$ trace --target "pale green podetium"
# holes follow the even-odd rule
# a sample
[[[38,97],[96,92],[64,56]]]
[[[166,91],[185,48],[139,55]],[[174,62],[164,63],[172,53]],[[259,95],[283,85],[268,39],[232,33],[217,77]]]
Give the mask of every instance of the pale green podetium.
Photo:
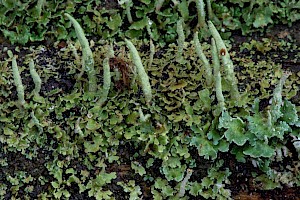
[[[181,17],[181,19],[177,21],[177,30],[178,40],[177,38],[178,48],[176,60],[179,62],[181,62],[183,59],[183,55],[182,57],[184,47],[185,37],[183,29],[183,20]]]
[[[222,91],[221,77],[220,68],[220,62],[217,50],[216,44],[214,39],[212,37],[211,42],[212,58],[213,62],[214,74],[215,87],[217,100],[218,100],[218,103],[221,109],[221,111],[225,110],[225,102],[224,97]]]
[[[34,113],[34,111],[32,111],[31,114],[32,120],[34,124],[38,127],[39,133],[42,133],[43,131],[43,127],[39,121],[36,117]]]
[[[126,1],[125,4],[127,18],[129,22],[129,23],[133,23],[133,21],[131,13],[131,9],[130,9],[132,5],[132,1]]]
[[[105,102],[107,99],[111,83],[111,78],[109,62],[109,58],[108,57],[103,60],[103,79],[104,81],[102,90],[101,95],[101,97],[99,101],[99,105],[102,106]]]
[[[148,70],[152,65],[155,52],[155,46],[151,38],[150,40],[150,57],[149,55],[150,59],[149,57]]]
[[[206,27],[205,18],[205,8],[204,10],[205,5],[203,0],[196,0],[196,4],[198,16],[198,24],[197,26],[201,28],[202,28]]]
[[[41,84],[42,82],[40,77],[37,72],[36,72],[34,63],[33,59],[30,59],[29,66],[31,76],[33,79],[35,86],[33,93],[34,91],[34,95],[39,96],[39,93],[41,89]]]
[[[80,123],[81,119],[80,116],[76,121],[74,129],[74,133],[78,134],[82,139],[84,136],[84,134],[80,127]]]
[[[187,169],[185,178],[183,179],[180,185],[180,189],[176,196],[177,197],[182,198],[180,197],[184,197],[187,183],[189,180],[193,172],[193,170],[191,169]]]
[[[231,88],[230,90],[231,96],[234,100],[238,100],[240,97],[240,96],[237,85],[237,81],[235,76],[233,63],[228,52],[224,42],[223,41],[219,33],[212,22],[210,21],[208,21],[208,23],[209,29],[216,43],[217,49],[219,53],[220,57],[226,73],[226,78],[229,83],[230,85],[231,83]]]
[[[209,0],[206,1],[207,4],[208,18],[210,20],[214,19],[213,18],[213,13],[211,5],[211,1]]]
[[[283,115],[281,111],[281,108],[283,104],[282,96],[282,92],[284,84],[287,79],[291,74],[292,73],[288,71],[284,71],[281,78],[280,79],[279,83],[277,85],[274,90],[273,95],[271,107],[270,111],[271,109],[272,122],[275,122]]]
[[[114,57],[114,53],[112,45],[108,47],[107,55],[105,59],[103,61],[103,87],[101,93],[101,97],[99,101],[98,102],[99,105],[101,106],[106,102],[109,92],[111,84],[111,76],[109,63],[109,59]]]
[[[149,55],[150,59],[149,57],[148,70],[152,65],[155,52],[155,46],[153,42],[153,35],[151,30],[151,26],[153,22],[148,18],[147,17],[148,21],[147,26],[146,26],[148,34],[149,34],[150,38],[150,57]]]
[[[194,35],[194,40],[196,52],[198,56],[203,64],[205,68],[206,76],[206,80],[207,86],[211,86],[211,85],[213,81],[212,75],[212,71],[211,67],[207,58],[203,52],[201,45],[198,38],[198,33],[197,31]]]
[[[12,61],[12,66],[14,82],[17,90],[18,101],[21,106],[24,106],[25,102],[24,97],[24,88],[22,83],[20,74],[18,68],[16,60],[16,56],[13,56]]]
[[[138,76],[139,77],[142,89],[145,96],[145,99],[147,104],[151,102],[152,97],[152,93],[148,75],[147,74],[144,68],[140,57],[135,47],[132,43],[132,42],[126,39],[125,40],[126,44],[130,51],[132,56],[133,61],[136,67]]]
[[[82,63],[83,69],[87,72],[88,78],[89,91],[92,92],[96,92],[97,88],[97,82],[96,75],[94,67],[94,61],[93,54],[89,46],[89,43],[85,36],[84,32],[80,25],[72,16],[67,13],[65,13],[65,15],[72,23],[75,29],[76,34],[79,40],[80,44],[82,48],[83,55]]]

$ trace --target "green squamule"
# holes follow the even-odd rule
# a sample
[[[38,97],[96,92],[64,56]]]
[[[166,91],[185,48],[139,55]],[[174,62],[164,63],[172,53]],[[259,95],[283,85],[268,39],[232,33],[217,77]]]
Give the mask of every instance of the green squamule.
[[[83,54],[83,67],[86,72],[87,72],[89,84],[89,91],[91,92],[95,92],[97,89],[97,81],[94,66],[94,61],[93,54],[89,46],[89,43],[85,36],[84,32],[80,25],[72,16],[67,13],[65,13],[65,15],[72,23],[75,29],[76,34],[79,40],[80,44],[82,48]]]
[[[17,91],[18,100],[21,106],[23,106],[25,104],[24,95],[24,88],[22,83],[20,74],[18,68],[16,60],[16,56],[15,55],[12,59],[12,63],[13,75],[14,81]]]
[[[39,93],[41,89],[41,84],[42,82],[40,77],[36,71],[35,68],[33,59],[31,59],[29,65],[30,72],[31,76],[33,79],[35,86],[34,91],[34,95],[39,95]]]
[[[226,78],[231,85],[230,93],[231,93],[232,98],[236,100],[239,99],[240,95],[238,90],[236,77],[235,76],[233,63],[231,59],[227,49],[219,33],[212,22],[210,21],[208,21],[208,23],[209,29],[216,43],[217,49],[219,53],[221,59],[225,70],[226,72]]]
[[[155,4],[155,9],[156,11],[160,11],[161,8],[164,2],[164,0],[157,0]]]
[[[149,118],[151,115],[149,114],[144,115],[144,114],[141,107],[138,108],[140,119],[141,122],[146,122]]]
[[[205,68],[206,76],[206,82],[209,87],[211,85],[213,80],[212,75],[212,70],[208,60],[207,59],[201,47],[201,45],[198,38],[198,33],[197,31],[194,35],[194,40],[196,52],[198,56],[202,62]]]
[[[43,7],[45,3],[45,0],[38,0],[37,3],[36,7],[38,14],[38,16],[41,16],[41,14]]]
[[[152,97],[152,93],[148,75],[147,74],[144,68],[140,57],[135,47],[132,43],[132,42],[126,39],[125,40],[126,44],[130,51],[132,56],[133,61],[137,69],[137,73],[140,80],[142,89],[145,96],[145,99],[148,104],[151,101]]]

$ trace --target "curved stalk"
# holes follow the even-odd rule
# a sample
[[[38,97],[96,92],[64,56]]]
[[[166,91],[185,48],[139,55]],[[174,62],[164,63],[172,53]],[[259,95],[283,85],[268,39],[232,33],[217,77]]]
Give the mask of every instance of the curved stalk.
[[[177,33],[178,37],[177,41],[178,45],[177,57],[176,60],[180,62],[182,59],[183,61],[183,55],[182,57],[184,47],[185,37],[183,29],[183,20],[182,18],[178,21],[177,22]]]
[[[198,33],[197,31],[194,35],[194,40],[196,52],[198,56],[202,62],[205,68],[206,76],[206,80],[207,86],[210,86],[212,83],[212,71],[211,67],[207,58],[203,52],[202,47],[201,49],[201,45],[198,38]]]
[[[210,21],[208,21],[208,26],[211,33],[216,43],[217,51],[218,51],[223,65],[226,73],[226,78],[231,85],[231,89],[230,90],[231,96],[234,100],[238,100],[240,96],[237,85],[237,81],[235,76],[233,63],[231,59],[227,49],[219,33],[212,22]]]
[[[31,59],[29,65],[30,72],[31,76],[33,79],[35,86],[34,91],[34,95],[39,95],[39,93],[41,89],[41,84],[42,82],[40,77],[38,73],[36,72],[33,59]]]
[[[13,56],[12,61],[12,66],[14,82],[17,90],[18,101],[21,106],[24,106],[25,102],[24,95],[24,86],[23,86],[19,70],[18,69],[17,63],[16,60],[16,56]]]
[[[145,96],[146,103],[148,103],[151,101],[152,97],[151,85],[150,84],[149,78],[144,68],[140,57],[135,47],[132,43],[132,42],[126,39],[125,40],[126,44],[130,51],[132,56],[133,61],[136,67],[138,76],[140,80],[142,89]]]
[[[186,185],[190,178],[193,172],[193,170],[191,169],[187,169],[186,175],[184,179],[182,181],[180,185],[180,189],[179,194],[178,192],[176,196],[179,197],[183,197],[185,194]]]
[[[203,0],[196,0],[196,4],[198,16],[198,27],[203,28],[206,26],[205,19],[205,8],[204,10],[205,5]]]
[[[220,104],[221,111],[225,110],[225,102],[224,97],[222,91],[221,77],[220,68],[220,61],[218,55],[216,44],[214,39],[212,37],[211,41],[212,49],[212,56],[214,71],[214,75],[215,85],[216,95],[218,102],[219,106]]]
[[[80,25],[72,16],[67,13],[65,13],[65,16],[70,20],[73,25],[75,29],[75,31],[79,41],[82,48],[83,58],[82,65],[84,70],[87,72],[89,85],[89,91],[91,92],[95,92],[97,89],[97,81],[94,67],[94,63],[93,54],[89,46],[89,43],[85,36],[84,32]]]
[[[102,91],[100,100],[99,101],[100,106],[102,106],[107,99],[111,83],[111,78],[109,62],[109,58],[108,57],[103,60],[103,72],[104,82]]]

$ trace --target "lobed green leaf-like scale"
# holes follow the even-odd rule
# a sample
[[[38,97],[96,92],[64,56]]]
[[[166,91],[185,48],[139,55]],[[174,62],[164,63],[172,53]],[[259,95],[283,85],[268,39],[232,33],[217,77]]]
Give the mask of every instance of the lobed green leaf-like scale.
[[[291,125],[295,124],[299,119],[299,115],[298,117],[296,106],[289,101],[288,100],[284,100],[283,107],[282,105],[281,112],[283,113],[283,117],[282,115],[281,120]]]
[[[230,143],[233,142],[240,146],[244,145],[249,138],[248,137],[245,130],[246,125],[245,124],[241,118],[232,118],[227,111],[223,112],[222,111],[222,115],[219,119],[219,124],[218,129],[225,128],[227,129],[224,134],[226,138]]]
[[[258,114],[253,115],[255,116],[250,116],[247,118],[249,122],[249,131],[255,134],[256,136],[259,140],[263,140],[274,137],[278,137],[279,139],[283,139],[284,134],[288,131],[290,130],[290,128],[288,124],[286,122],[282,121],[279,122],[270,127],[265,118]]]
[[[192,139],[190,144],[196,146],[198,150],[198,152],[200,156],[204,156],[204,158],[209,159],[216,159],[217,155],[217,151],[211,141],[210,141],[205,138],[197,137],[192,138]]]
[[[275,152],[275,148],[272,147],[266,144],[262,141],[256,141],[253,146],[250,146],[243,151],[244,154],[247,155],[248,155],[254,158],[264,157],[269,158],[273,156]]]

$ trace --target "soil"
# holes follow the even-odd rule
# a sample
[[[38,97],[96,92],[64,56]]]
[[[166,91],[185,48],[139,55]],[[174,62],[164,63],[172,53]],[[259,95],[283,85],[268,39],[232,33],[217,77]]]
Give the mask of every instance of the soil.
[[[229,178],[231,183],[228,188],[232,191],[232,195],[234,199],[251,200],[281,199],[290,200],[295,200],[300,199],[300,187],[295,187],[291,188],[285,187],[268,191],[262,190],[252,183],[253,179],[250,172],[262,173],[258,169],[254,167],[250,161],[243,163],[237,163],[234,157],[230,154],[221,154],[220,157],[225,160],[226,164],[232,173]],[[33,188],[30,198],[36,199],[37,195],[47,190],[53,177],[48,175],[46,167],[44,165],[47,160],[52,157],[51,152],[40,150],[37,157],[32,160],[17,152],[11,152],[7,154],[0,153],[0,158],[4,156],[7,158],[8,166],[1,167],[0,174],[0,180],[5,180],[5,174],[9,174],[13,175],[15,171],[25,171],[33,177],[35,181],[32,182]],[[125,181],[129,179],[134,179],[137,184],[141,186],[144,199],[151,199],[150,185],[154,184],[149,181],[144,181],[141,176],[135,175],[130,167],[131,159],[139,149],[135,149],[129,144],[119,145],[118,154],[123,160],[121,165],[106,163],[108,172],[113,171],[117,172],[117,178],[106,186],[114,193],[117,200],[126,199],[127,194],[123,192],[123,188],[116,183],[120,181]],[[249,56],[250,52],[245,51],[239,52],[239,46],[243,43],[252,39],[259,40],[263,37],[268,37],[276,40],[293,38],[297,46],[300,46],[300,22],[296,22],[291,28],[284,25],[277,25],[266,32],[266,36],[258,33],[253,34],[252,37],[241,36],[240,32],[234,32],[232,36],[233,43],[232,50],[238,52],[238,56]],[[288,69],[296,73],[300,71],[300,61],[293,61],[299,52],[289,52],[287,48],[284,52],[273,52],[271,51],[266,54],[261,54],[259,59],[262,59],[273,54],[288,55],[287,57],[276,57],[275,62],[282,64],[283,69]],[[62,87],[64,93],[72,92],[73,81],[63,73],[61,80],[57,81],[50,80],[43,86],[45,91],[55,88]],[[67,188],[71,195],[70,199],[85,200],[90,199],[86,192],[80,194],[77,186],[72,185]],[[197,169],[194,173],[202,177],[206,174],[210,164],[198,157],[196,160],[198,166],[204,166],[200,169]],[[155,161],[150,173],[153,177],[160,177],[159,169],[161,163]],[[40,185],[36,178],[41,176],[48,178],[49,182],[44,185]],[[79,171],[85,167],[79,163],[74,161],[70,166]],[[4,41],[0,46],[1,49],[5,46],[13,50],[15,47]],[[295,155],[289,160],[285,160],[285,163],[290,163],[298,159]],[[139,156],[138,161],[142,163],[146,162],[148,158]],[[32,80],[26,79],[23,83],[29,86],[33,84]],[[294,103],[299,104],[299,93],[294,99]],[[20,187],[19,192],[21,198],[25,188]],[[4,199],[11,199],[11,193],[7,193]],[[21,54],[27,54],[26,50],[21,50]],[[7,183],[8,187],[13,186],[9,183]],[[2,60],[4,55],[0,55]],[[197,153],[195,150],[195,158]],[[192,197],[189,199],[197,199]]]

